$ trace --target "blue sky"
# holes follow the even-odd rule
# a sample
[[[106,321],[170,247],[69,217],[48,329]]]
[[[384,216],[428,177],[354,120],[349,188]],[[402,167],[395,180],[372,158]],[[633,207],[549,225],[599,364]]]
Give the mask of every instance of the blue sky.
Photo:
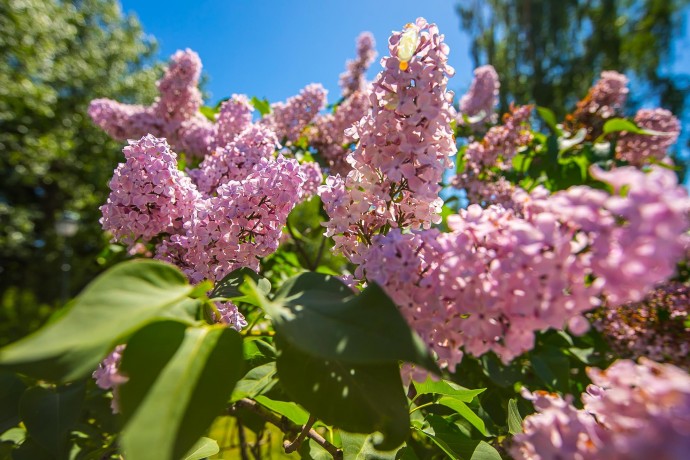
[[[459,94],[469,87],[472,76],[471,62],[468,53],[468,39],[460,30],[460,22],[455,10],[456,0],[398,0],[394,1],[372,0],[335,1],[331,0],[264,0],[260,1],[240,0],[185,0],[151,1],[121,0],[124,12],[137,14],[146,32],[157,38],[161,58],[166,58],[179,49],[190,48],[198,52],[209,80],[206,88],[211,94],[210,103],[235,93],[268,98],[271,102],[283,100],[298,93],[300,89],[312,82],[322,83],[329,92],[329,103],[339,98],[338,76],[344,71],[345,61],[355,56],[355,39],[361,31],[371,31],[375,36],[380,58],[386,50],[388,37],[392,30],[400,30],[404,24],[422,16],[438,25],[451,49],[450,63],[457,71],[449,86]],[[378,59],[370,70],[370,80],[380,70]]]

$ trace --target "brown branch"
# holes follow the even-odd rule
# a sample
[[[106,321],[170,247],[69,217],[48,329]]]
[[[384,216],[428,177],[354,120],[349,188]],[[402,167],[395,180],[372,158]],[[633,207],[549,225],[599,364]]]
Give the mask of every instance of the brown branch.
[[[304,439],[308,434],[314,424],[317,420],[311,413],[307,422],[303,427],[301,431],[297,437],[292,441],[285,441],[283,445],[286,453],[290,453],[294,452],[299,449]]]
[[[330,443],[311,427],[316,420],[312,421],[311,415],[309,421],[304,427],[300,427],[291,422],[287,417],[283,416],[282,417],[267,409],[251,399],[243,398],[227,408],[228,415],[236,415],[238,409],[243,408],[247,409],[258,415],[267,422],[272,424],[285,433],[298,432],[300,433],[298,437],[292,444],[296,443],[301,436],[300,444],[306,436],[311,439],[331,454],[333,458],[339,460],[343,458],[342,450]],[[295,448],[299,448],[299,443]]]

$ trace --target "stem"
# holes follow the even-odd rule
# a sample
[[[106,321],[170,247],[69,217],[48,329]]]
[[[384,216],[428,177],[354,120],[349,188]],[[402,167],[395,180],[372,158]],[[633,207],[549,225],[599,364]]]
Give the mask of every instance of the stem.
[[[290,453],[294,452],[299,449],[303,441],[311,429],[314,424],[317,420],[311,413],[307,422],[303,427],[302,430],[296,438],[291,442],[285,440],[284,447],[286,453]]]
[[[263,311],[260,311],[254,318],[252,321],[244,331],[243,335],[249,335],[252,329],[260,320],[264,318],[265,314]]]
[[[288,218],[286,221],[286,227],[292,238],[295,244],[297,250],[304,260],[307,267],[310,271],[313,271],[312,265],[310,260],[307,254],[302,245],[302,240],[295,233],[290,223]]]
[[[280,416],[270,411],[251,399],[243,398],[227,408],[227,413],[234,416],[239,408],[245,408],[257,414],[267,422],[272,424],[285,433],[296,432],[302,431],[303,429],[292,423],[284,416]],[[342,460],[343,456],[342,450],[324,439],[324,438],[312,428],[308,430],[305,436],[311,439],[322,447],[332,455],[334,459]]]
[[[249,456],[246,450],[247,446],[245,435],[244,428],[239,418],[237,421],[238,435],[240,447],[240,451],[242,460],[249,460]]]
[[[433,402],[429,402],[416,407],[409,412],[411,414],[417,410],[437,403]]]
[[[322,236],[322,237],[320,245],[317,254],[316,259],[314,262],[314,271],[317,268],[321,260],[325,246],[325,244],[327,237],[323,235]]]

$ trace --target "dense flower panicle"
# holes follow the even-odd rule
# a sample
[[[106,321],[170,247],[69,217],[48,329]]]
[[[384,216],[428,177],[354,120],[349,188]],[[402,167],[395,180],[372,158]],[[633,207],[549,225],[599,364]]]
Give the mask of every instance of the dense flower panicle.
[[[486,210],[475,204],[446,220],[452,232],[438,235],[434,229],[409,236],[395,232],[374,238],[370,249],[356,248],[361,253],[357,261],[362,264],[357,274],[379,283],[396,302],[411,325],[452,371],[465,352],[477,356],[493,350],[506,363],[532,348],[536,331],[567,326],[576,334],[585,333],[589,325],[582,314],[599,305],[603,296],[611,306],[640,298],[655,285],[672,275],[675,265],[684,252],[690,205],[685,190],[678,186],[674,172],[655,167],[647,174],[630,167],[592,173],[613,187],[613,194],[587,187],[576,187],[551,195],[541,187],[529,194],[519,189],[512,195],[513,210],[491,205]],[[618,193],[625,185],[626,195]]]
[[[565,400],[556,394],[539,391],[533,393],[523,390],[523,397],[532,401],[538,414],[527,416],[523,421],[523,432],[515,435],[511,454],[517,460],[584,460],[605,459],[598,455],[598,446],[602,445],[609,438],[593,416],[586,412],[575,408],[572,404],[572,396],[568,395]]]
[[[178,51],[173,55],[162,79],[158,81],[157,85],[160,95],[153,106],[156,113],[165,120],[181,122],[190,118],[197,113],[202,104],[202,98],[198,86],[202,65],[198,54],[190,49]]]
[[[172,143],[184,152],[188,152],[193,155],[202,156],[209,152],[215,143],[214,138],[215,130],[213,124],[205,117],[198,112],[192,117],[182,122],[179,126],[172,134]]]
[[[274,132],[265,126],[254,124],[246,128],[223,147],[218,147],[201,162],[198,169],[190,171],[190,175],[194,180],[201,192],[207,195],[213,194],[219,186],[231,180],[242,180],[251,172],[254,166],[258,164],[264,159],[270,158],[278,147],[278,140]]]
[[[594,326],[602,333],[617,356],[629,358],[646,357],[658,362],[667,362],[690,370],[690,329],[686,322],[690,317],[690,289],[685,284],[670,282],[654,290],[643,301],[627,303],[616,308],[601,308],[594,313]]]
[[[313,128],[309,134],[310,143],[326,161],[329,167],[329,172],[333,175],[339,174],[346,175],[352,167],[345,161],[350,150],[350,146],[355,140],[351,135],[349,129],[363,117],[370,110],[370,102],[368,90],[353,93],[336,108],[334,113],[322,114],[315,120]]]
[[[590,90],[585,98],[579,102],[574,115],[578,119],[584,119],[591,115],[596,115],[603,119],[612,118],[624,105],[629,91],[627,87],[628,81],[626,76],[614,71],[602,71],[600,79]]]
[[[497,120],[497,116],[495,112],[495,108],[498,103],[498,99],[500,86],[499,78],[493,66],[489,65],[485,65],[475,69],[474,74],[474,79],[468,91],[460,100],[459,104],[458,123],[464,123],[464,116],[468,117],[471,125],[475,128],[489,122],[494,124]]]
[[[395,32],[389,40],[390,56],[382,58],[383,70],[373,82],[370,97],[372,110],[346,133],[357,140],[357,148],[346,158],[352,169],[345,178],[330,176],[320,191],[325,208],[331,220],[325,224],[327,236],[334,236],[337,251],[344,253],[352,262],[357,263],[357,254],[362,247],[370,244],[373,236],[390,228],[428,228],[432,222],[438,222],[442,201],[438,196],[442,175],[456,149],[449,122],[456,116],[451,104],[452,94],[446,90],[447,78],[455,73],[447,63],[448,48],[435,26],[420,18],[413,24],[408,24],[403,32]]]
[[[353,93],[364,91],[366,83],[366,71],[374,61],[376,57],[375,42],[373,35],[369,32],[363,32],[357,38],[357,57],[353,60],[348,60],[346,64],[347,70],[341,74],[339,83],[342,90],[342,94],[343,98],[349,98]]]
[[[593,382],[582,397],[584,410],[575,409],[568,400],[542,392],[523,392],[527,398],[533,400],[537,413],[525,418],[523,422],[523,432],[514,436],[515,443],[511,452],[516,459],[545,460],[554,459],[611,460],[646,460],[650,458],[677,460],[686,459],[690,448],[690,376],[683,370],[668,364],[659,364],[641,357],[638,365],[629,360],[619,360],[604,371],[594,368],[588,369],[587,373]]]
[[[93,121],[113,138],[123,140],[130,138],[139,138],[147,134],[167,138],[173,147],[193,156],[204,156],[213,144],[214,126],[198,112],[202,103],[201,94],[197,87],[201,70],[201,63],[197,54],[188,49],[174,54],[163,78],[157,83],[160,94],[156,101],[150,106],[124,104],[108,99],[96,99],[91,102],[88,112]]]
[[[323,174],[318,163],[314,162],[305,162],[300,165],[301,173],[303,174],[305,181],[302,189],[302,193],[305,198],[318,194],[318,188],[323,184]]]
[[[215,135],[216,146],[223,147],[233,140],[241,133],[251,125],[254,108],[247,96],[243,95],[233,94],[228,100],[223,102],[221,106],[220,111],[216,116]]]
[[[578,102],[574,112],[566,116],[565,125],[566,130],[574,133],[583,128],[587,130],[586,139],[595,140],[603,131],[603,126],[606,121],[620,113],[625,103],[629,91],[627,87],[628,81],[626,76],[614,71],[604,71],[595,85],[589,91],[585,98]]]
[[[130,141],[130,145],[122,149],[127,161],[118,166],[110,182],[111,192],[106,203],[101,209],[103,215],[101,222],[104,229],[111,232],[116,240],[131,246],[140,240],[145,242],[162,233],[176,233],[193,213],[195,202],[199,197],[199,192],[189,178],[177,169],[176,154],[171,151],[166,141],[147,135],[136,141]]]
[[[128,138],[139,138],[149,133],[158,137],[162,137],[165,123],[157,118],[150,107],[139,105],[132,105],[124,104],[108,99],[103,98],[92,100],[87,111],[89,115],[96,125],[100,127],[111,137],[118,140],[125,140]]]
[[[204,279],[219,280],[235,269],[243,267],[259,270],[259,258],[267,256],[277,249],[283,226],[289,213],[302,198],[304,183],[308,180],[296,160],[289,160],[280,156],[276,159],[263,159],[255,165],[252,173],[240,181],[231,180],[217,187],[216,195],[201,201],[197,204],[193,218],[186,222],[184,235],[173,235],[156,256],[169,261],[181,267],[193,283]]]
[[[668,149],[676,142],[680,133],[680,122],[670,111],[660,108],[656,109],[642,109],[638,111],[634,119],[637,126],[643,129],[663,133],[658,135],[648,135],[625,133],[621,135],[616,144],[616,158],[624,160],[631,164],[640,166],[651,161],[661,161],[667,158]]]
[[[325,107],[327,92],[321,84],[310,84],[300,91],[299,95],[291,97],[287,101],[271,104],[271,112],[260,120],[260,123],[272,129],[278,136],[281,141],[284,139],[291,142],[297,141],[303,133],[305,129],[317,116],[320,110]]]

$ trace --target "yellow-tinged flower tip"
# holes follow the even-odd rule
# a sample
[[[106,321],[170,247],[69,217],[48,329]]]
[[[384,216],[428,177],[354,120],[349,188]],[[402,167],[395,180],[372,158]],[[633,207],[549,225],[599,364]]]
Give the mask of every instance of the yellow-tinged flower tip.
[[[405,70],[409,67],[408,62],[411,60],[415,53],[419,44],[419,35],[416,27],[412,24],[407,24],[399,42],[398,47],[397,56],[400,61],[400,69]]]

